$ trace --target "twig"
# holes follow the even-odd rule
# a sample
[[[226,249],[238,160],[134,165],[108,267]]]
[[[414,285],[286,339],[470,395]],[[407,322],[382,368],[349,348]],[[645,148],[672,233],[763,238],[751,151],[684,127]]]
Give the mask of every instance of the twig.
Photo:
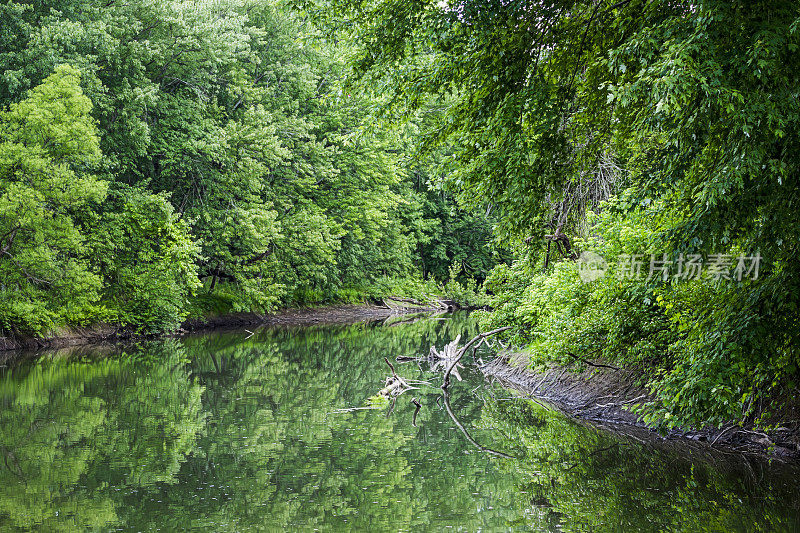
[[[578,356],[571,352],[565,352],[570,356],[590,366],[597,368],[606,368],[619,371],[621,369],[614,366],[603,364],[597,363],[593,363],[585,359]]]
[[[416,406],[416,408],[413,415],[412,421],[412,425],[413,427],[417,427],[416,422],[417,415],[421,408],[421,405],[416,397],[412,398],[411,402]]]
[[[387,364],[390,368],[392,372],[394,378],[398,381],[406,388],[411,388],[406,381],[397,374],[394,367],[390,361],[385,357],[384,359]]]

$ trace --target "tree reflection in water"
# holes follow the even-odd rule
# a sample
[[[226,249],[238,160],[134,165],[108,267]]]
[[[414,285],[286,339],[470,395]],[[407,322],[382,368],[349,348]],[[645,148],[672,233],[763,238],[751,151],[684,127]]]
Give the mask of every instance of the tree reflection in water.
[[[367,325],[266,329],[247,339],[248,333],[230,332],[143,343],[110,354],[86,349],[80,353],[55,353],[5,371],[0,380],[0,526],[3,530],[152,529],[265,530],[306,529],[383,531],[440,529],[451,525],[466,530],[776,530],[798,528],[799,499],[791,470],[736,458],[730,461],[652,450],[574,423],[525,400],[497,401],[492,394],[501,394],[468,370],[442,403],[439,388],[425,387],[413,392],[421,406],[412,425],[417,407],[403,395],[389,418],[382,410],[336,411],[364,404],[387,373],[383,359],[428,352],[430,345],[477,334],[474,321],[461,314],[449,320],[426,320],[390,327]],[[440,380],[413,365],[402,366],[410,378]]]

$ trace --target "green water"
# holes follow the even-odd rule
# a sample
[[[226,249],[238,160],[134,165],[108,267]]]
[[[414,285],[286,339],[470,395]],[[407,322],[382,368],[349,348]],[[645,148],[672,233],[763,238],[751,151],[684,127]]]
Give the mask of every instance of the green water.
[[[3,371],[0,381],[0,530],[9,531],[34,529],[45,531],[252,531],[257,530],[460,531],[800,531],[800,497],[795,468],[732,456],[711,456],[694,450],[664,451],[579,425],[503,390],[466,370],[463,382],[454,382],[448,406],[476,444],[512,457],[507,458],[477,448],[449,415],[438,388],[428,387],[402,395],[391,415],[386,409],[339,412],[343,408],[365,406],[389,372],[382,358],[423,353],[461,333],[465,338],[477,332],[474,322],[462,315],[446,320],[426,320],[390,327],[375,324],[259,330],[255,335],[240,331],[147,342],[123,348],[99,348],[55,352]],[[406,378],[439,380],[413,363],[397,364],[398,372]],[[422,405],[414,427],[412,396]]]

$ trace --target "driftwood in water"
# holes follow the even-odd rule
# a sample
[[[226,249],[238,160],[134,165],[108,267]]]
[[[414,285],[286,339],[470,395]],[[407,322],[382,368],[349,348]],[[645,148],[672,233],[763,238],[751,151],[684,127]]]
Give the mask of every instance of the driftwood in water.
[[[431,366],[431,371],[438,371],[440,368],[444,370],[450,367],[451,363],[455,362],[452,372],[460,382],[462,379],[458,372],[458,368],[463,368],[463,365],[459,364],[456,359],[459,354],[459,350],[458,345],[462,335],[458,335],[454,340],[443,347],[441,351],[438,351],[435,346],[431,346],[428,360]]]
[[[409,390],[413,390],[419,388],[413,386],[397,374],[394,367],[388,359],[384,358],[385,361],[390,368],[393,375],[387,377],[385,381],[385,386],[377,393],[388,398],[396,398]]]
[[[383,388],[375,395],[392,400],[387,416],[391,415],[395,407],[398,397],[410,390],[417,390],[419,385],[432,385],[430,382],[419,380],[406,379],[398,375],[392,363],[387,358],[383,358],[391,371],[391,375],[386,377]],[[356,407],[335,410],[336,413],[343,413],[361,410],[366,410],[379,409],[380,407],[373,405],[368,406]],[[421,407],[416,397],[411,400],[417,407],[414,416],[414,425],[415,423],[417,414]]]
[[[395,297],[386,297],[380,300],[384,307],[394,312],[406,312],[415,310],[426,311],[446,311],[453,307],[446,302],[438,299],[422,302],[411,298]]]
[[[450,382],[450,376],[453,371],[459,364],[461,359],[468,349],[474,345],[476,350],[481,343],[485,342],[488,337],[510,329],[510,325],[492,330],[488,332],[482,333],[476,336],[460,349],[450,358],[447,368],[445,372],[443,382],[441,388],[446,390],[449,386]],[[461,377],[457,375],[457,376],[460,381]],[[460,336],[456,339],[459,340]]]
[[[429,364],[432,372],[444,371],[448,368],[450,364],[458,355],[461,336],[459,335],[451,342],[445,345],[440,351],[435,346],[431,346],[428,356],[399,356],[395,359],[400,363],[413,361],[419,364],[424,362]],[[452,372],[460,382],[462,379],[458,372],[458,368],[463,368],[463,365],[457,364]]]
[[[421,405],[417,398],[415,397],[416,398],[412,398],[411,402],[416,406],[413,416],[412,421],[412,425],[413,427],[417,427],[416,420],[418,414],[422,406]]]
[[[512,329],[508,326],[499,328],[477,335],[462,347],[458,346],[461,339],[461,335],[459,335],[451,342],[447,344],[439,351],[435,346],[431,346],[428,356],[419,357],[405,356],[398,356],[396,361],[401,362],[415,361],[419,363],[425,361],[429,363],[432,371],[444,370],[444,379],[441,388],[446,389],[449,385],[451,374],[455,375],[458,380],[463,381],[458,371],[459,368],[464,368],[460,361],[464,354],[472,347],[474,353],[484,343],[488,343],[487,338],[498,333]]]
[[[394,367],[388,358],[383,358],[391,370],[392,375],[386,378],[384,388],[379,391],[378,395],[391,399],[392,403],[387,413],[387,417],[391,415],[395,408],[398,397],[408,391],[418,389],[417,385],[432,385],[428,382],[419,380],[406,380],[397,374]],[[416,426],[416,418],[421,406],[417,398],[413,398],[412,402],[416,407],[413,417],[412,425]]]

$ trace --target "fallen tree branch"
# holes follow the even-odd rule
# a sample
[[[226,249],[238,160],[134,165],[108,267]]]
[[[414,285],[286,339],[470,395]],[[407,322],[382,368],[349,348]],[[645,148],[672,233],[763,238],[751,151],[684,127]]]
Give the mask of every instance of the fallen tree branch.
[[[458,344],[460,341],[461,335],[459,334],[453,341],[445,345],[440,352],[438,351],[435,346],[431,346],[428,358],[430,365],[431,371],[436,372],[439,368],[446,369],[455,358],[458,357],[459,351]],[[458,380],[463,381],[457,369],[459,367],[463,368],[463,366],[456,362],[456,366],[452,371]]]
[[[445,372],[443,382],[441,388],[446,390],[449,386],[450,380],[450,375],[463,356],[470,347],[477,342],[482,340],[489,336],[511,329],[511,326],[506,326],[484,333],[479,334],[471,340],[457,352],[456,356],[453,358]]]
[[[378,394],[387,398],[391,397],[396,399],[396,397],[401,395],[409,390],[414,390],[419,388],[414,386],[413,386],[397,374],[394,367],[388,358],[383,358],[391,370],[392,376],[387,377],[386,379],[384,388],[380,390]],[[391,408],[394,409],[394,403]]]

